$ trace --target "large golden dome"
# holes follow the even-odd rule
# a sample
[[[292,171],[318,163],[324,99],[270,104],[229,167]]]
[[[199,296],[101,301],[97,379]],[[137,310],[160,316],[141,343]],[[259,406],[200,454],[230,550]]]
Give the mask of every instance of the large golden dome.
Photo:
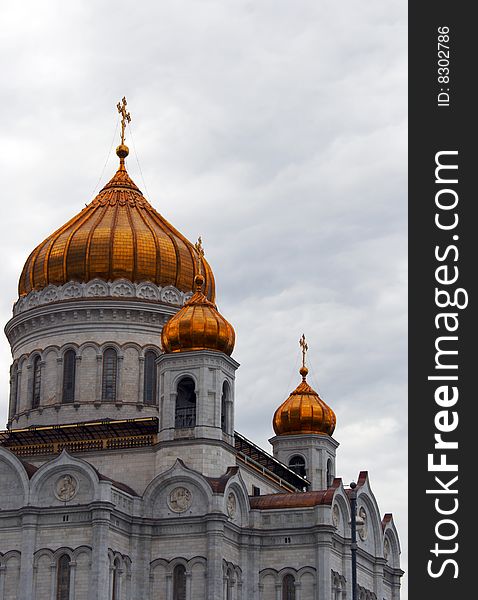
[[[302,381],[279,408],[275,412],[273,419],[273,427],[276,435],[313,434],[325,434],[332,436],[336,423],[336,416],[332,409],[323,401],[315,390],[307,383],[306,378],[308,371],[304,364],[299,371],[302,376]]]
[[[235,333],[231,324],[219,313],[215,304],[207,299],[202,290],[205,278],[199,273],[195,278],[196,292],[190,299],[163,327],[161,336],[162,348],[166,353],[170,353],[199,350],[212,350],[222,352],[228,355],[232,353],[235,341]]]
[[[107,281],[124,278],[133,282],[150,281],[160,286],[172,285],[183,292],[193,291],[197,257],[193,245],[151,206],[129,176],[125,168],[124,159],[127,154],[127,147],[121,144],[116,151],[121,160],[119,169],[111,180],[99,193],[89,205],[35,248],[25,263],[19,282],[19,295],[23,296],[34,290],[40,290],[51,284],[59,286],[71,281],[87,282],[97,277]],[[205,277],[205,295],[213,302],[215,295],[214,277],[206,261],[202,258],[202,271]]]

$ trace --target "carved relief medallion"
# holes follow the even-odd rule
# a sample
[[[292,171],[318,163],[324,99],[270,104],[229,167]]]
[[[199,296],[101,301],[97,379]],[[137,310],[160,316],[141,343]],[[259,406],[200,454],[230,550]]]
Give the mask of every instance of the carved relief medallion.
[[[57,481],[55,487],[55,494],[58,499],[64,502],[72,500],[77,493],[78,489],[78,483],[76,479],[70,474],[63,474]]]
[[[191,506],[192,500],[192,496],[191,491],[184,487],[176,487],[170,492],[168,500],[168,504],[172,511],[180,513],[185,511]]]
[[[335,527],[338,528],[340,521],[340,515],[339,508],[337,504],[335,504],[332,511],[332,522]]]
[[[226,506],[227,506],[227,512],[228,516],[232,519],[235,517],[237,510],[237,503],[235,495],[232,492],[228,494]]]
[[[359,509],[358,515],[359,519],[360,519],[361,523],[357,528],[359,535],[362,540],[366,540],[367,539],[368,531],[368,525],[367,521],[368,517],[366,512],[363,506]]]

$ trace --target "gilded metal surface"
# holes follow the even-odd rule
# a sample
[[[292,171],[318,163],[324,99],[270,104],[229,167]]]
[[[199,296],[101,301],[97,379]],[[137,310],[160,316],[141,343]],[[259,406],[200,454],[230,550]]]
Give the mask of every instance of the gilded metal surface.
[[[303,380],[280,407],[275,412],[273,419],[273,427],[276,435],[311,434],[323,434],[332,435],[336,424],[336,417],[334,412],[309,385],[306,380],[308,369],[303,365],[300,370]]]
[[[35,248],[25,263],[19,282],[19,295],[23,296],[34,290],[40,290],[51,284],[59,286],[71,281],[87,282],[95,278],[110,280],[125,278],[133,282],[150,281],[160,286],[172,285],[185,293],[194,289],[194,277],[198,273],[196,248],[151,206],[131,179],[120,155],[120,167],[114,176],[89,205]],[[207,262],[202,258],[202,270],[205,280],[205,295],[213,302],[215,297],[214,275]]]
[[[228,355],[232,353],[235,341],[235,333],[232,326],[218,311],[216,305],[208,300],[201,290],[205,278],[199,273],[195,278],[196,286],[196,292],[180,311],[169,320],[162,329],[161,337],[163,350],[168,353],[198,350],[213,350],[223,352]]]
[[[117,107],[118,113],[122,115],[121,126],[121,145],[124,145],[125,139],[125,133],[126,123],[131,122],[131,118],[130,113],[126,111],[127,102],[124,96],[120,104],[118,102]]]

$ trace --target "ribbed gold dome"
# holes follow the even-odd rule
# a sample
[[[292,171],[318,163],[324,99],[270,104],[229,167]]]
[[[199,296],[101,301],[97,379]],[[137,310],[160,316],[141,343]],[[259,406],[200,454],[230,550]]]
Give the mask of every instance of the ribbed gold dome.
[[[273,419],[273,427],[276,435],[311,434],[326,434],[331,436],[334,431],[336,423],[336,418],[335,414],[332,410],[309,385],[306,380],[308,369],[303,365],[300,370],[302,377],[302,381],[286,400],[275,412]]]
[[[211,350],[223,352],[228,355],[232,353],[235,341],[235,333],[231,324],[219,313],[215,304],[207,299],[201,290],[204,283],[204,278],[201,274],[195,277],[196,292],[190,299],[163,327],[161,337],[163,350],[167,353],[200,350]]]
[[[23,296],[34,290],[39,290],[51,284],[59,286],[71,281],[87,282],[97,277],[107,281],[124,278],[133,282],[150,281],[160,286],[172,285],[184,293],[194,290],[194,277],[197,272],[195,247],[151,206],[129,176],[124,165],[124,158],[127,154],[127,147],[123,145],[118,147],[117,153],[121,160],[119,169],[111,180],[89,205],[35,248],[25,263],[19,282],[19,295]],[[214,302],[215,290],[213,274],[207,262],[202,258],[202,270],[205,275],[205,295]]]

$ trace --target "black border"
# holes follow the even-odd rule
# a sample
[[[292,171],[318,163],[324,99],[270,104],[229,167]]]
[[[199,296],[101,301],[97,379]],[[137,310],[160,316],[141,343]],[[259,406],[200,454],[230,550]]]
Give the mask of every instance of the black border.
[[[471,510],[474,499],[474,458],[477,453],[473,440],[478,438],[474,418],[476,398],[473,379],[476,347],[473,323],[476,289],[474,269],[476,232],[474,217],[477,195],[473,188],[478,177],[478,167],[474,164],[475,140],[478,136],[474,106],[474,83],[478,69],[474,63],[474,41],[477,37],[478,24],[472,20],[472,3],[438,1],[409,3],[409,337],[409,549],[408,582],[410,599],[451,599],[475,597],[472,542],[478,537],[478,523]],[[459,426],[447,439],[457,439],[460,448],[448,452],[448,462],[458,462],[458,511],[450,517],[456,520],[459,530],[456,538],[449,542],[440,542],[443,548],[450,548],[455,541],[459,547],[456,553],[435,557],[430,551],[436,542],[435,527],[441,516],[437,514],[434,504],[436,496],[426,493],[426,489],[435,489],[434,476],[441,473],[429,473],[427,466],[427,455],[434,450],[435,415],[439,409],[434,399],[435,382],[428,381],[427,377],[435,373],[435,341],[439,333],[435,326],[435,270],[439,265],[434,254],[436,245],[443,247],[451,243],[452,232],[440,231],[435,225],[435,195],[438,188],[435,182],[435,153],[444,150],[458,150],[458,184],[454,188],[459,194],[459,224],[454,234],[459,234],[459,257],[456,263],[459,270],[458,286],[466,289],[470,298],[467,309],[459,310],[458,353],[459,399],[455,407],[459,417]],[[450,107],[439,107],[437,103],[438,83],[437,29],[443,26],[450,27],[450,82],[447,86],[450,91]],[[432,578],[427,573],[428,560],[433,559],[435,573],[446,558],[456,559],[458,566],[458,577],[454,579],[455,567],[447,565],[440,577]],[[443,473],[443,480],[448,481],[452,473]]]

